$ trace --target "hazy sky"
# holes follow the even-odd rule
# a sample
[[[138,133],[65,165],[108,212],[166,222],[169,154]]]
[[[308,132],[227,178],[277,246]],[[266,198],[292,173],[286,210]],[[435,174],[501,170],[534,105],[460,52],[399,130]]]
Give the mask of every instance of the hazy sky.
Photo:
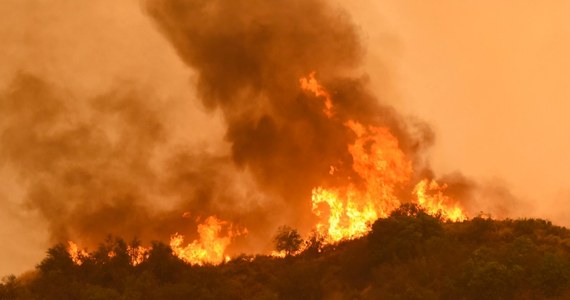
[[[355,1],[337,0],[340,5],[346,7],[359,27],[367,49],[365,70],[370,76],[370,81],[379,96],[406,113],[415,115],[431,123],[438,137],[430,155],[433,167],[439,175],[458,171],[481,182],[501,181],[518,197],[528,203],[522,212],[513,207],[515,214],[550,218],[558,224],[568,225],[570,186],[566,173],[570,168],[570,85],[566,83],[570,76],[570,19],[570,1],[435,1],[369,0]],[[204,112],[193,96],[191,84],[192,72],[179,60],[171,46],[158,32],[137,1],[71,0],[3,0],[0,5],[0,87],[4,89],[15,74],[22,71],[34,73],[67,90],[71,99],[99,93],[119,84],[136,84],[153,92],[158,100],[176,108],[169,111],[173,131],[182,139],[213,150],[225,148],[222,141],[223,129],[219,115]],[[21,206],[22,188],[8,167],[0,165],[0,238],[0,274],[18,273],[30,268],[42,258],[47,247],[45,229],[40,219]]]
[[[567,82],[570,78],[570,22],[567,17],[570,12],[570,3],[566,1],[442,1],[428,2],[394,1],[368,1],[353,9],[359,13],[354,15],[368,36],[369,61],[368,72],[373,76],[384,59],[389,59],[400,98],[396,104],[430,122],[436,130],[437,140],[432,152],[432,164],[440,174],[457,170],[480,180],[503,180],[517,196],[533,203],[525,215],[537,215],[550,218],[568,226],[570,186],[566,173],[570,168],[570,86]],[[392,57],[377,54],[385,34],[395,39]]]

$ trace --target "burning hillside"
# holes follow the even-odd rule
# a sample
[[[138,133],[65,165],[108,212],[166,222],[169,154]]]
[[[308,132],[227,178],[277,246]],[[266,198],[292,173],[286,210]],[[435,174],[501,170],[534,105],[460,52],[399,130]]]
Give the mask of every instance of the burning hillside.
[[[193,94],[206,110],[220,119],[224,136],[215,150],[182,139],[192,132],[209,131],[195,120],[173,121],[171,102],[162,103],[142,88],[119,85],[100,95],[76,99],[68,95],[66,88],[32,74],[20,73],[0,96],[0,160],[23,186],[18,195],[27,208],[45,221],[50,243],[69,243],[68,252],[77,264],[108,235],[144,241],[128,249],[132,264],[140,264],[151,250],[150,240],[168,243],[177,257],[192,265],[219,264],[230,260],[240,253],[271,253],[273,236],[280,225],[287,225],[297,229],[304,236],[315,234],[329,245],[361,237],[370,232],[372,222],[387,217],[404,203],[417,204],[428,213],[448,221],[463,221],[477,209],[468,204],[477,185],[461,176],[438,177],[432,170],[426,152],[434,140],[434,133],[427,124],[399,112],[390,105],[390,99],[376,98],[361,67],[365,51],[358,29],[346,13],[325,0],[292,0],[287,2],[236,0],[148,0],[143,10],[191,74]],[[175,101],[192,102],[189,96]]]
[[[325,187],[315,187],[312,191],[312,211],[319,219],[314,228],[326,243],[335,243],[360,237],[368,233],[371,228],[371,224],[379,218],[385,218],[403,203],[410,201],[417,203],[422,209],[435,216],[441,216],[444,220],[457,221],[465,220],[466,216],[450,197],[445,195],[445,185],[440,185],[433,179],[421,179],[410,192],[410,200],[398,198],[395,191],[408,185],[413,173],[412,165],[400,148],[397,138],[391,134],[389,128],[370,126],[366,127],[352,120],[348,120],[344,124],[355,136],[354,142],[346,147],[352,158],[352,164],[346,167],[350,170],[343,170],[344,165],[331,165],[329,175],[353,173],[357,178],[348,177],[336,181],[344,185]],[[184,246],[184,237],[177,233],[173,234],[170,243],[175,255],[186,262],[197,265],[210,264],[218,264],[231,259],[226,250],[234,237],[247,233],[247,228],[241,231],[233,229],[231,224],[211,216],[197,226],[199,238]],[[315,74],[311,73],[308,78],[301,78],[300,83],[303,90],[314,93],[314,97],[323,98],[323,112],[330,120],[335,119],[333,101],[329,93],[315,78]],[[69,252],[75,263],[81,264],[81,255],[87,252],[78,249],[76,244],[70,241]],[[143,250],[133,252],[133,263],[140,263]],[[221,227],[227,227],[223,235]]]
[[[162,73],[133,78],[86,72],[104,59],[94,56],[100,36],[79,21],[77,29],[54,36],[40,26],[62,16],[44,7],[48,21],[36,15],[16,39],[34,57],[0,86],[0,176],[10,187],[0,195],[9,202],[7,215],[21,219],[28,235],[33,220],[38,231],[35,242],[54,245],[34,270],[19,277],[7,276],[0,283],[0,299],[461,299],[570,299],[570,231],[540,219],[509,219],[518,199],[499,183],[483,185],[438,164],[430,151],[436,137],[431,125],[400,110],[388,79],[366,75],[374,72],[367,63],[366,34],[334,0],[144,0],[134,27],[150,31],[165,50],[156,52],[156,63],[169,54],[179,70],[165,80]],[[92,59],[65,76],[55,78],[51,53],[39,55],[34,46],[52,48],[52,44],[66,47],[59,65]],[[88,59],[74,56],[78,36],[86,36]],[[107,3],[100,2],[101,14],[108,18]],[[144,49],[151,45],[143,41],[131,49]],[[448,111],[444,105],[433,105],[433,111]],[[15,249],[32,248],[14,240]],[[495,156],[491,137],[485,144]],[[105,49],[120,52],[113,42]],[[118,40],[131,46],[126,34]],[[170,93],[170,79],[179,90]],[[26,13],[32,5],[18,3]],[[107,65],[121,61],[111,55]],[[74,14],[77,4],[65,3]],[[128,20],[119,17],[117,23],[117,27]],[[146,63],[150,75],[154,63]]]
[[[343,166],[330,166],[330,173],[332,177],[337,170],[344,174],[353,172],[357,178],[347,177],[345,185],[328,188],[316,187],[312,192],[312,204],[313,212],[321,219],[317,225],[317,230],[328,242],[336,242],[362,236],[370,230],[370,226],[376,219],[386,217],[408,199],[398,199],[396,193],[397,189],[408,184],[412,176],[413,170],[411,162],[400,149],[398,139],[385,127],[365,126],[352,120],[348,120],[343,124],[353,132],[356,137],[355,141],[347,147],[352,159],[352,165],[348,166],[351,170],[347,172],[342,170]],[[461,209],[454,204],[452,199],[444,195],[445,186],[440,186],[435,180],[423,179],[414,186],[412,199],[427,211],[435,215],[440,215],[451,221],[459,221],[467,219]],[[316,81],[315,74],[311,73],[308,78],[302,78],[300,82],[303,89],[314,93],[314,96],[323,98],[324,106],[323,111],[328,118],[333,118],[334,114],[333,102],[329,92]],[[320,207],[324,202],[328,207],[328,218],[324,217]]]
[[[310,247],[297,254],[283,259],[262,255],[242,255],[219,265],[190,265],[165,244],[157,243],[143,253],[145,260],[133,261],[139,248],[120,239],[108,240],[94,252],[76,251],[76,256],[69,256],[63,244],[52,247],[35,272],[16,277],[5,277],[0,284],[0,299],[224,299],[406,299],[567,299],[570,295],[570,252],[567,246],[570,239],[570,231],[543,220],[531,219],[498,221],[479,216],[463,222],[443,222],[442,218],[429,215],[417,204],[405,204],[393,211],[388,217],[376,220],[367,236],[315,249]],[[76,262],[77,257],[81,257],[81,263]]]
[[[375,98],[360,67],[364,51],[358,31],[348,15],[328,2],[319,0],[294,0],[286,2],[254,1],[148,0],[143,8],[192,74],[195,95],[208,110],[219,113],[225,126],[224,147],[217,152],[207,151],[174,135],[172,131],[201,131],[200,125],[192,122],[182,124],[169,120],[169,106],[159,104],[151,93],[120,85],[101,95],[77,99],[70,97],[64,87],[32,74],[21,73],[0,96],[0,143],[0,159],[22,184],[22,203],[45,220],[51,243],[73,241],[69,250],[80,262],[82,248],[93,248],[108,235],[142,239],[146,248],[151,240],[168,242],[178,256],[191,264],[221,263],[238,253],[270,253],[272,235],[280,225],[287,224],[306,234],[315,231],[329,244],[364,236],[377,218],[384,218],[403,203],[417,203],[431,214],[439,214],[447,220],[460,221],[466,218],[465,199],[447,193],[447,187],[455,183],[436,179],[424,154],[433,140],[433,133],[426,124],[399,114],[386,100]],[[134,262],[141,261],[148,248],[132,249]],[[470,190],[467,183],[461,189]]]

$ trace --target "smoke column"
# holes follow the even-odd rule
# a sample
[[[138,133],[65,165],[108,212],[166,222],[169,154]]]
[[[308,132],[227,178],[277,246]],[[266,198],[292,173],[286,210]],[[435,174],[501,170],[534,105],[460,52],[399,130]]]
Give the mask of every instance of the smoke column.
[[[402,116],[387,104],[373,96],[360,69],[364,52],[357,29],[346,13],[319,0],[263,1],[212,1],[153,0],[146,3],[146,9],[158,28],[188,67],[196,72],[195,83],[198,98],[208,110],[221,112],[226,125],[225,138],[231,147],[229,155],[216,155],[178,143],[169,132],[163,106],[154,103],[152,94],[133,86],[120,85],[103,94],[81,100],[81,106],[60,87],[43,78],[25,73],[18,75],[0,96],[0,163],[14,170],[25,187],[25,205],[47,220],[51,241],[60,242],[70,239],[92,247],[110,234],[123,237],[166,241],[174,232],[195,235],[196,224],[206,216],[215,215],[249,229],[249,236],[236,242],[233,251],[267,251],[276,226],[287,224],[305,231],[315,224],[310,205],[311,190],[316,186],[332,184],[347,177],[358,178],[347,167],[331,177],[330,165],[350,166],[352,162],[346,146],[355,140],[355,134],[344,125],[347,120],[355,120],[365,125],[386,126],[397,136],[401,148],[412,161],[418,177],[430,174],[422,153],[433,142],[433,133],[426,124]],[[332,94],[334,109],[331,119],[322,113],[322,102],[299,88],[299,78],[315,71],[318,78]],[[409,197],[409,192],[402,192],[403,202]]]
[[[340,162],[347,165],[351,163],[346,147],[355,137],[343,124],[350,118],[368,125],[388,126],[398,137],[404,150],[418,165],[422,163],[420,153],[432,140],[432,132],[425,124],[408,122],[390,107],[381,103],[368,91],[365,77],[358,73],[364,51],[355,26],[344,12],[328,5],[323,1],[183,1],[162,1],[149,1],[148,10],[160,29],[173,45],[184,62],[198,73],[196,83],[199,97],[207,108],[222,110],[227,126],[226,139],[231,145],[231,156],[236,165],[251,172],[262,190],[284,204],[289,222],[306,226],[308,221],[308,199],[311,189],[329,178],[329,166]],[[321,102],[299,91],[299,78],[313,71],[332,93],[335,109],[333,118],[329,119],[322,113]]]

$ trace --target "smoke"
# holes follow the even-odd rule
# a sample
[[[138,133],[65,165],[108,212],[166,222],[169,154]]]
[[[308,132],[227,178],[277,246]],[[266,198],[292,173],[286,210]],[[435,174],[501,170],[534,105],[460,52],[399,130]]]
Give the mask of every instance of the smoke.
[[[1,141],[3,146],[0,152],[1,161],[12,165],[27,186],[27,206],[39,210],[47,220],[53,240],[61,241],[74,236],[87,236],[100,239],[99,233],[140,233],[139,220],[148,218],[148,214],[141,206],[146,197],[144,190],[154,179],[149,160],[154,147],[165,135],[159,123],[134,95],[108,95],[92,101],[93,115],[79,117],[80,113],[76,111],[47,83],[31,75],[20,74],[0,99],[0,114],[3,119]],[[114,139],[106,134],[105,123],[115,121],[119,126]]]
[[[258,213],[262,199],[248,189],[248,182],[231,180],[236,172],[226,158],[189,150],[179,146],[172,147],[161,108],[149,101],[150,94],[124,87],[80,102],[88,104],[82,107],[43,79],[27,74],[19,74],[0,98],[0,144],[0,164],[14,169],[25,186],[25,206],[38,212],[47,221],[51,242],[59,242],[72,239],[86,245],[96,245],[110,234],[130,239],[136,237],[146,240],[167,240],[175,231],[191,235],[195,232],[195,220],[205,215],[218,214],[240,220],[240,214],[256,218],[256,222],[263,222]],[[249,201],[251,205],[232,211],[235,201],[244,204]],[[181,217],[184,212],[192,214],[190,221]]]
[[[318,0],[266,1],[197,1],[157,0],[148,2],[148,11],[184,62],[197,73],[196,84],[198,95],[207,108],[222,110],[227,126],[225,138],[231,145],[231,155],[236,165],[251,172],[263,191],[272,195],[273,199],[285,203],[289,222],[302,226],[308,224],[310,193],[312,188],[325,183],[331,165],[340,163],[350,167],[351,159],[346,147],[355,137],[343,124],[350,119],[369,125],[387,125],[398,137],[404,150],[417,164],[421,164],[420,151],[431,143],[433,135],[429,128],[420,122],[409,122],[388,106],[380,103],[367,88],[366,76],[358,75],[364,53],[357,28],[344,12]],[[319,100],[300,91],[299,78],[316,71],[317,76],[332,93],[335,107],[333,118],[329,119],[322,112],[322,105]]]
[[[401,148],[412,161],[418,177],[433,177],[424,153],[434,141],[434,132],[421,120],[402,116],[383,100],[374,97],[361,67],[365,51],[357,28],[345,12],[320,0],[267,1],[175,0],[151,0],[146,3],[146,11],[186,65],[194,71],[197,96],[208,110],[221,112],[225,125],[225,139],[230,147],[230,154],[213,154],[178,140],[173,136],[166,111],[171,109],[158,103],[151,92],[129,84],[117,86],[102,94],[76,99],[46,78],[29,74],[19,74],[0,96],[0,164],[15,170],[25,186],[25,206],[39,213],[47,222],[51,241],[74,240],[83,245],[94,245],[110,234],[128,238],[138,237],[144,241],[167,240],[175,231],[192,236],[197,222],[205,216],[214,215],[249,229],[249,236],[233,245],[235,251],[265,251],[275,228],[285,223],[305,231],[314,224],[310,203],[311,190],[315,187],[357,177],[351,170],[352,159],[347,147],[356,137],[344,124],[351,119],[366,125],[387,126],[398,139]],[[334,109],[331,119],[323,114],[321,100],[300,90],[299,78],[313,72],[332,94]],[[451,190],[459,196],[468,194],[477,186],[462,179],[463,185],[448,179]],[[346,166],[331,176],[329,172],[331,165]],[[402,200],[409,199],[409,188],[403,188]],[[187,131],[202,130],[197,127]]]

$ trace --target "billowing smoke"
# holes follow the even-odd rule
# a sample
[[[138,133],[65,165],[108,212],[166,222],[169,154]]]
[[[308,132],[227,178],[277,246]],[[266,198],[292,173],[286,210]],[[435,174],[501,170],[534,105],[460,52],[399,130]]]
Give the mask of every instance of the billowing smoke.
[[[146,3],[145,9],[188,67],[195,71],[197,96],[210,111],[221,110],[226,126],[225,138],[231,147],[229,155],[215,155],[179,144],[169,133],[161,107],[152,100],[153,95],[132,87],[120,87],[91,99],[81,99],[85,106],[78,105],[61,89],[33,75],[20,74],[0,97],[0,162],[16,171],[26,187],[26,206],[39,212],[47,220],[52,241],[74,240],[92,245],[103,240],[107,234],[131,238],[167,240],[173,232],[190,233],[195,231],[195,220],[212,214],[249,229],[249,237],[238,242],[235,251],[265,251],[276,226],[286,223],[306,231],[314,222],[310,205],[311,190],[317,186],[330,184],[348,177],[359,180],[348,166],[331,176],[330,165],[351,166],[352,160],[347,147],[356,137],[345,125],[346,121],[353,120],[365,125],[386,126],[398,138],[401,148],[412,161],[417,176],[432,176],[422,153],[433,141],[433,131],[420,121],[403,117],[384,101],[373,96],[360,69],[364,51],[357,28],[344,12],[320,0],[267,1],[263,0],[151,0]],[[299,78],[314,73],[331,93],[334,106],[332,117],[325,116],[320,99],[300,90]],[[453,187],[460,195],[475,186],[466,179]],[[407,186],[401,197],[404,202],[411,196]]]
[[[50,231],[55,241],[86,233],[99,236],[105,232],[140,232],[139,220],[149,218],[141,206],[145,198],[144,187],[153,180],[149,157],[157,143],[163,138],[164,134],[159,122],[150,111],[146,111],[134,95],[109,95],[93,100],[92,116],[81,116],[81,112],[73,110],[69,103],[47,83],[31,75],[20,74],[5,93],[0,96],[0,113],[2,120],[2,128],[0,158],[14,167],[27,187],[27,205],[38,210],[48,221]],[[114,140],[106,135],[104,124],[111,122],[119,122]]]
[[[248,190],[247,178],[234,180],[235,171],[229,159],[183,148],[179,145],[169,146],[171,138],[165,128],[160,109],[149,101],[149,95],[133,89],[123,88],[86,100],[81,98],[85,108],[47,82],[29,74],[19,74],[0,98],[0,144],[0,161],[3,166],[13,169],[25,186],[25,205],[41,214],[47,222],[52,243],[70,239],[92,246],[104,240],[109,234],[130,239],[137,237],[147,242],[151,240],[168,240],[171,234],[178,232],[191,234],[195,232],[196,219],[213,214],[219,214],[239,220],[247,217],[262,223],[268,215],[258,205],[261,196]],[[238,206],[247,202],[247,207]]]
[[[417,152],[431,142],[431,130],[422,124],[408,128],[412,122],[407,122],[390,107],[382,104],[367,90],[366,81],[357,74],[364,52],[356,27],[345,13],[317,0],[267,1],[196,1],[160,0],[149,2],[148,9],[160,29],[176,49],[179,55],[197,74],[197,88],[199,97],[208,108],[221,110],[227,123],[226,139],[232,144],[232,158],[238,166],[250,170],[262,189],[279,201],[283,201],[292,212],[287,220],[298,224],[307,221],[310,191],[329,177],[329,166],[339,163],[351,164],[347,146],[355,137],[343,124],[350,119],[366,124],[388,126],[398,137],[404,150],[420,164]],[[322,103],[317,99],[301,92],[298,79],[313,71],[334,95],[334,116],[330,119],[322,113]]]

